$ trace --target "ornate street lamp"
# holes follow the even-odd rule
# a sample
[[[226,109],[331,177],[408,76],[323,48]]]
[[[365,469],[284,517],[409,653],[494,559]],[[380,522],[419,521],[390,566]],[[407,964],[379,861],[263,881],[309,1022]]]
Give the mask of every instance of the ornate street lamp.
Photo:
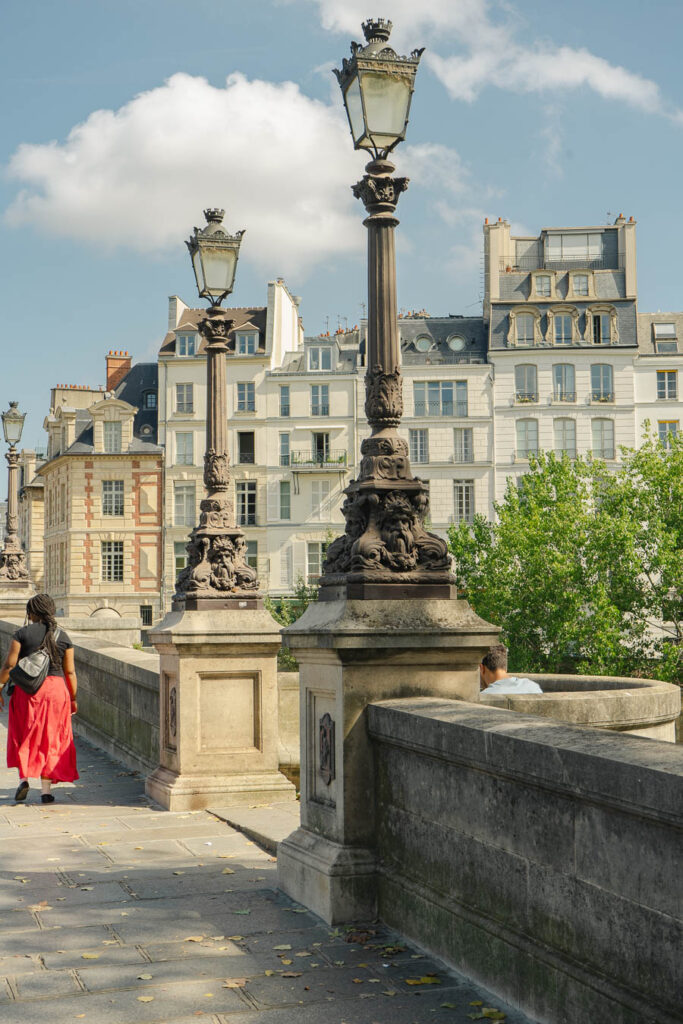
[[[363,222],[368,229],[368,326],[365,412],[373,433],[361,444],[360,476],[346,487],[343,511],[346,521],[346,532],[329,546],[321,580],[320,598],[327,601],[345,595],[350,598],[454,597],[455,591],[446,542],[424,528],[429,502],[427,484],[412,475],[407,444],[397,433],[403,410],[397,313],[394,227],[399,223],[394,214],[399,196],[407,187],[409,179],[392,177],[395,167],[386,157],[405,136],[414,82],[422,50],[413,50],[409,57],[398,56],[388,44],[392,23],[379,18],[362,24],[367,46],[351,43],[352,56],[335,73],[341,87],[355,148],[369,150],[373,155],[362,180],[352,188],[354,195],[362,200],[369,217]]]
[[[18,536],[18,489],[17,484],[19,455],[16,447],[20,441],[26,414],[19,411],[17,402],[10,402],[10,408],[1,414],[4,437],[9,447],[6,457],[8,464],[8,489],[5,545],[0,555],[0,584],[15,583],[23,584],[27,583],[29,576],[25,555]]]
[[[187,241],[200,296],[209,299],[211,305],[197,327],[206,344],[207,364],[207,416],[203,479],[208,492],[200,504],[200,523],[193,529],[187,546],[188,563],[177,578],[173,607],[191,610],[224,607],[256,607],[260,600],[256,571],[246,563],[246,543],[241,529],[235,525],[234,507],[229,495],[230,480],[227,435],[227,387],[226,378],[228,337],[234,322],[219,305],[232,291],[243,231],[230,235],[222,225],[224,210],[208,209],[204,211],[207,225],[202,229],[195,227],[193,237]]]

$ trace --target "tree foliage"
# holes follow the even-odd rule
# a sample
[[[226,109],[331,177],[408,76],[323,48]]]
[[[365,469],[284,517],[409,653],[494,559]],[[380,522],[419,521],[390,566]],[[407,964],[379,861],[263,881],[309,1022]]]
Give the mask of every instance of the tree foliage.
[[[481,616],[501,626],[513,668],[524,671],[575,671],[595,674],[648,675],[680,682],[683,660],[683,440],[675,437],[667,449],[648,433],[640,450],[622,450],[622,465],[615,473],[597,460],[542,454],[530,460],[529,471],[518,481],[509,480],[503,501],[497,505],[495,524],[478,515],[472,525],[461,523],[449,530],[449,547],[454,556],[459,589]]]
[[[281,626],[288,626],[301,617],[310,603],[318,599],[318,587],[307,584],[303,577],[299,574],[294,589],[293,597],[266,598],[265,604],[267,609]],[[298,671],[298,663],[287,646],[283,645],[278,653],[278,667],[283,671]]]

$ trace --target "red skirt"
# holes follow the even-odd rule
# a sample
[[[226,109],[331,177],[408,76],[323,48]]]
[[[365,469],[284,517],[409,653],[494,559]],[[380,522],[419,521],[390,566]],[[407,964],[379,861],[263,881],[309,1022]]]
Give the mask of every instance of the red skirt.
[[[7,752],[7,765],[18,769],[21,778],[49,778],[55,782],[70,782],[79,778],[76,763],[76,753],[73,738],[70,708],[70,695],[63,676],[47,676],[37,694],[30,696],[18,687],[12,693],[9,704]]]

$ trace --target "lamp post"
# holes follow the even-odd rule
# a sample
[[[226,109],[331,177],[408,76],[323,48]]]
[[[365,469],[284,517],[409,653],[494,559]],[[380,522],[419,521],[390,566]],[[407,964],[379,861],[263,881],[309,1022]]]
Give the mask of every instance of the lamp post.
[[[8,465],[8,489],[5,545],[0,555],[0,583],[24,584],[28,583],[29,575],[25,555],[18,536],[18,494],[17,481],[19,457],[16,446],[20,443],[25,415],[19,411],[17,402],[10,402],[10,408],[1,415],[5,441],[9,446],[6,458]]]
[[[367,44],[351,43],[352,56],[335,73],[340,84],[355,149],[368,150],[373,156],[361,181],[352,187],[354,195],[362,200],[368,214],[364,223],[368,230],[368,326],[365,412],[373,433],[362,442],[360,473],[344,492],[345,533],[330,544],[323,569],[320,598],[446,598],[454,596],[454,584],[446,542],[425,529],[424,522],[429,508],[428,486],[412,474],[407,443],[397,433],[403,410],[396,294],[395,244],[396,208],[400,194],[407,189],[408,179],[393,176],[395,167],[386,157],[405,137],[414,82],[422,50],[413,50],[410,56],[400,56],[387,44],[393,23],[378,18],[362,24]]]
[[[241,529],[235,525],[234,507],[229,495],[230,480],[227,435],[227,395],[226,372],[229,334],[234,323],[220,304],[232,292],[243,231],[230,235],[222,225],[224,210],[206,209],[204,213],[207,223],[203,230],[195,227],[193,235],[186,243],[190,252],[199,295],[209,300],[211,305],[197,327],[205,343],[207,359],[207,402],[206,445],[203,477],[207,492],[200,504],[200,523],[193,529],[187,546],[188,564],[178,576],[173,606],[190,610],[225,607],[256,607],[260,599],[256,571],[246,563],[246,543]]]

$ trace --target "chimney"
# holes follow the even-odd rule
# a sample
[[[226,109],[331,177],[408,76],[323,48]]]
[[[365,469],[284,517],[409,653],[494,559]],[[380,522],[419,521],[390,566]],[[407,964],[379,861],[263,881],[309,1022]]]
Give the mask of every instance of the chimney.
[[[127,351],[112,351],[110,350],[106,358],[106,387],[107,391],[114,391],[117,386],[131,369],[132,359]]]

